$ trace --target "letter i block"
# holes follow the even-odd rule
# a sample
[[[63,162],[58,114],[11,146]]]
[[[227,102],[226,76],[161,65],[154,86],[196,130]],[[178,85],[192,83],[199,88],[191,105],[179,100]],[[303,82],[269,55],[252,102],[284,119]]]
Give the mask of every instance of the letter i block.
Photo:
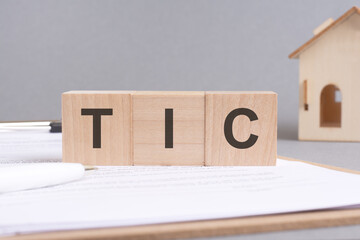
[[[204,165],[204,140],[205,136],[204,132],[205,116],[205,99],[204,92],[137,92],[132,95],[133,113],[133,153],[134,165]]]
[[[277,144],[277,94],[272,92],[206,92],[206,128],[205,165],[210,166],[228,166],[232,165],[243,166],[263,166],[276,164]]]
[[[76,162],[89,165],[132,165],[131,152],[131,92],[113,91],[71,91],[62,94],[62,100],[63,162]]]

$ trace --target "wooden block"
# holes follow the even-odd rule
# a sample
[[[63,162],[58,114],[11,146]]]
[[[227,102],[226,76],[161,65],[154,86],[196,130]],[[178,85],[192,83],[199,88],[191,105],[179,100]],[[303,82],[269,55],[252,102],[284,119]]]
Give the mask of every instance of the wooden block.
[[[133,113],[133,153],[134,165],[204,165],[204,146],[205,102],[204,92],[137,92],[132,95]]]
[[[206,92],[206,126],[205,165],[210,166],[228,166],[233,165],[250,166],[275,165],[276,161],[277,143],[277,94],[272,92]]]
[[[63,154],[63,162],[77,162],[89,165],[133,165],[131,155],[131,92],[113,91],[70,91],[62,94],[62,108]]]

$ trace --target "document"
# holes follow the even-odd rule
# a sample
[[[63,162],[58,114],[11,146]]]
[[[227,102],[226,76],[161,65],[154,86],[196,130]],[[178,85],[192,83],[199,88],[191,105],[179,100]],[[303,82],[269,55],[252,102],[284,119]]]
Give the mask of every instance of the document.
[[[86,172],[86,176],[81,180],[57,186],[34,190],[0,194],[0,236],[27,233],[64,230],[137,225],[238,217],[292,212],[344,207],[360,204],[360,175],[335,171],[299,162],[295,162],[278,159],[277,166],[269,167],[167,167],[145,166],[100,167],[96,170]]]
[[[300,162],[277,159],[277,166],[271,167],[176,167],[136,166],[109,167],[99,166],[98,170],[88,171],[81,180],[61,185],[33,190],[0,194],[0,236],[27,233],[76,229],[125,226],[227,218],[282,213],[344,207],[348,208],[360,203],[360,175],[335,171]],[[1,132],[0,137],[0,168],[9,164],[30,164],[34,162],[61,162],[61,134],[44,131],[26,132]]]
[[[49,133],[49,129],[42,129],[40,130],[12,131],[0,131],[0,164],[5,163],[20,163],[43,162],[61,162],[62,156],[62,133]]]

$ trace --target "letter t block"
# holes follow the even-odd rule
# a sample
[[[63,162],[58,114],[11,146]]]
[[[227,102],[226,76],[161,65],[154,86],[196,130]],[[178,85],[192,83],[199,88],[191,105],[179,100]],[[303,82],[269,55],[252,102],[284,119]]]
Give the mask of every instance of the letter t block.
[[[88,165],[132,165],[131,150],[131,92],[115,91],[71,91],[62,94],[62,126],[63,148],[63,162],[76,162]]]
[[[276,161],[277,144],[277,94],[273,92],[206,92],[206,127],[205,166],[260,166],[275,165]]]

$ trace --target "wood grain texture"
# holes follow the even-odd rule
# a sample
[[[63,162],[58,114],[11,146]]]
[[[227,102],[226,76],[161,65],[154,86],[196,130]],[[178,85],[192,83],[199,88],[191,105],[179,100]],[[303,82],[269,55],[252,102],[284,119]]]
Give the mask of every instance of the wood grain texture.
[[[315,35],[309,40],[297,49],[290,54],[289,55],[288,57],[291,58],[298,58],[302,52],[306,50],[308,48],[330,30],[334,28],[339,24],[340,24],[349,17],[354,14],[360,14],[360,9],[357,7],[355,6],[351,8],[341,16],[330,24],[328,25]]]
[[[250,166],[275,165],[276,161],[277,139],[277,94],[270,92],[206,92],[206,135],[205,158],[205,165],[210,166]],[[236,117],[233,122],[232,128],[235,139],[240,142],[247,141],[251,133],[259,137],[254,145],[245,149],[239,149],[230,145],[224,135],[224,125],[227,115],[236,108],[246,108],[251,110],[256,113],[258,120],[254,121],[250,121],[248,117],[241,115]]]
[[[213,220],[174,223],[126,227],[67,231],[20,235],[0,238],[0,239],[5,240],[85,240],[106,239],[111,240],[118,240],[122,239],[131,240],[154,240],[171,239],[220,236],[240,234],[246,234],[311,228],[331,227],[360,224],[360,209],[351,209],[347,210],[326,210],[261,216],[237,218]],[[301,161],[303,162],[326,168],[358,174],[360,174],[360,172],[320,164]],[[292,158],[280,157],[278,158],[294,161],[300,161]]]
[[[345,18],[329,31],[325,31],[320,38],[300,53],[299,58],[299,120],[299,140],[306,140],[333,141],[360,141],[360,93],[360,67],[360,15],[357,8],[350,11],[354,14],[347,14]],[[330,97],[323,98],[322,94],[328,86],[332,86],[340,91],[341,95],[341,103],[334,103],[334,94],[325,94]],[[305,98],[304,90],[301,86],[306,79],[307,81],[307,98]],[[309,107],[307,111],[302,107],[307,103]],[[328,118],[328,122],[323,120]]]
[[[131,99],[130,92],[116,91],[75,91],[73,92],[67,92],[62,95],[62,107],[63,153],[63,162],[76,162],[88,165],[133,165],[131,154]],[[101,116],[101,148],[93,148],[93,116],[85,116],[81,114],[81,108],[101,108],[112,109],[113,112],[111,116]]]
[[[205,103],[204,92],[136,92],[132,95],[133,111],[133,153],[134,165],[204,165],[204,147]],[[165,148],[165,109],[173,109],[173,148]]]

